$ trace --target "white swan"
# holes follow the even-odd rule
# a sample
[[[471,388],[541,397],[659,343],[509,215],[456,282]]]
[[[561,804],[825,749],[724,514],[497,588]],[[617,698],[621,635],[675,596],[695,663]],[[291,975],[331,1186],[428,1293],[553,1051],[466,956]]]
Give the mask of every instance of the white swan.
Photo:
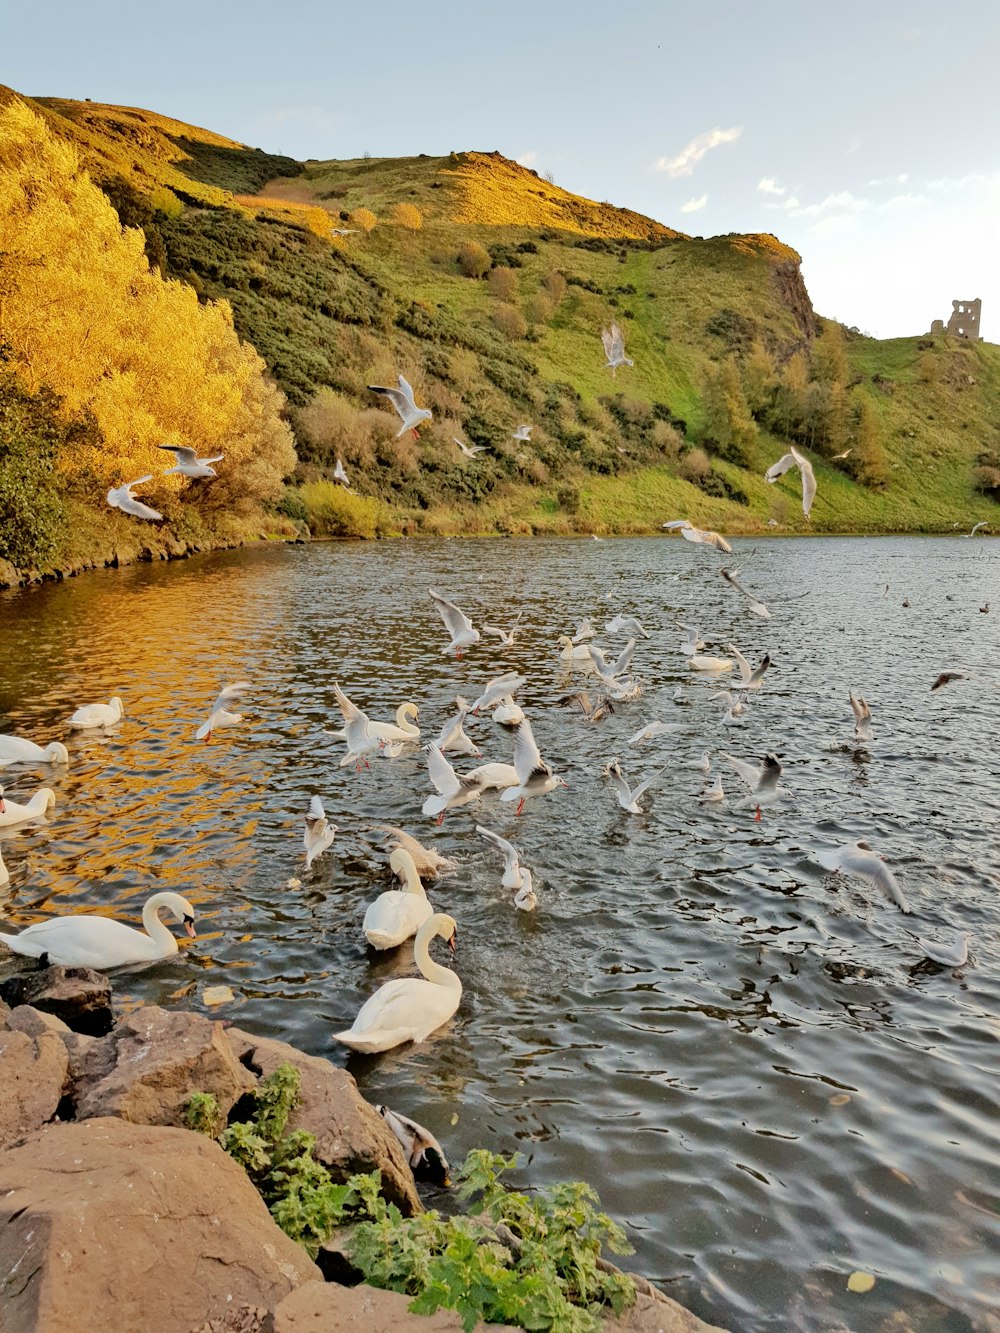
[[[0,855],[0,887],[4,886],[9,883],[10,875],[8,870],[3,861],[2,853]]]
[[[69,755],[65,745],[59,742],[52,742],[44,748],[29,740],[14,736],[2,735],[0,739],[0,767],[14,764],[39,762],[65,764],[69,763]]]
[[[392,871],[403,879],[404,887],[383,892],[367,908],[363,923],[363,931],[368,942],[377,950],[385,950],[399,945],[412,936],[433,913],[412,857],[404,848],[396,847],[391,854],[390,865]]]
[[[369,735],[392,741],[408,741],[418,739],[421,731],[414,723],[419,716],[419,710],[416,704],[408,702],[403,704],[396,710],[396,724],[369,721],[368,727]]]
[[[50,963],[66,966],[83,966],[103,970],[136,963],[163,959],[177,952],[177,941],[159,918],[159,911],[166,908],[178,921],[182,921],[189,936],[195,937],[193,907],[184,897],[172,892],[159,892],[147,900],[142,916],[145,933],[116,920],[96,915],[68,915],[56,917],[29,926],[16,935],[0,934],[0,940],[15,952],[30,957],[47,957]]]
[[[3,788],[0,786],[0,827],[5,827],[40,818],[56,803],[56,797],[52,789],[42,788],[37,791],[26,805],[22,805],[3,797]]]
[[[560,635],[557,641],[560,651],[560,660],[580,662],[590,668],[591,660],[587,643],[574,644],[573,639],[566,635]]]
[[[514,701],[512,695],[508,693],[502,699],[492,714],[492,720],[502,725],[516,726],[524,719],[523,709]]]
[[[721,673],[731,671],[734,665],[732,659],[695,654],[688,661],[687,666],[693,670]]]
[[[108,704],[95,704],[83,706],[77,709],[69,720],[69,726],[79,729],[85,729],[110,726],[120,721],[123,715],[122,700],[117,696],[113,696]]]
[[[414,958],[423,978],[398,979],[387,982],[362,1006],[351,1028],[335,1034],[333,1038],[359,1051],[373,1053],[386,1050],[409,1041],[421,1042],[456,1013],[462,994],[462,983],[456,972],[433,961],[429,952],[430,941],[437,936],[446,939],[454,952],[457,925],[451,915],[433,914],[420,928],[415,939]]]

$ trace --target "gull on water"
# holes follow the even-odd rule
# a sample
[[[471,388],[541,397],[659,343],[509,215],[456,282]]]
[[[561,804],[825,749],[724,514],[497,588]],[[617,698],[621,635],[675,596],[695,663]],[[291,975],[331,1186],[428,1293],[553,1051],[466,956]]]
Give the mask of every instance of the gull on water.
[[[480,696],[472,704],[470,710],[474,717],[508,695],[513,695],[527,683],[527,678],[512,671],[494,679],[489,682]]]
[[[712,530],[703,530],[696,528],[686,519],[669,521],[661,525],[664,530],[670,530],[677,529],[685,540],[693,543],[710,545],[724,553],[732,553],[733,548],[720,534]]]
[[[308,812],[304,817],[305,826],[303,839],[306,859],[306,869],[310,869],[312,862],[325,852],[333,843],[338,828],[327,820],[321,798],[317,795],[312,795]]]
[[[691,657],[705,649],[706,644],[700,637],[698,629],[682,625],[679,627],[686,632],[688,638],[680,645],[680,651],[687,657]]]
[[[253,688],[249,681],[240,681],[222,688],[212,706],[209,717],[197,730],[195,736],[196,740],[209,741],[215,729],[221,729],[238,725],[243,719],[243,715],[230,712],[226,709],[227,704]]]
[[[619,613],[609,622],[605,626],[605,632],[612,634],[623,632],[627,633],[629,637],[649,639],[650,635],[635,617]]]
[[[513,902],[517,910],[528,912],[535,910],[538,905],[537,895],[533,888],[531,871],[526,867],[521,867],[522,882],[520,888],[516,891]]]
[[[357,771],[360,771],[362,759],[368,767],[368,756],[386,742],[371,733],[367,715],[349,700],[346,695],[335,681],[334,692],[337,704],[344,718],[343,733],[347,743],[347,753],[341,758],[339,766],[343,767],[353,762]]]
[[[515,701],[511,693],[507,693],[503,696],[492,714],[493,721],[506,726],[516,726],[524,719],[524,711]]]
[[[469,446],[457,437],[452,437],[453,441],[459,448],[464,456],[468,458],[475,457],[478,453],[486,451],[484,446]]]
[[[737,569],[731,570],[722,567],[720,574],[728,583],[748,598],[751,604],[750,608],[753,613],[764,619],[770,619],[770,613],[766,606],[762,603],[739,582],[737,576],[741,572]]]
[[[175,466],[165,471],[163,475],[179,474],[191,479],[216,477],[218,474],[211,464],[223,460],[224,454],[202,458],[197,457],[196,450],[192,448],[167,444],[161,444],[158,448],[172,452],[175,456]]]
[[[442,753],[452,753],[458,755],[469,755],[475,757],[482,757],[482,752],[464,731],[464,722],[470,710],[469,702],[460,696],[456,700],[459,712],[446,722],[436,743]]]
[[[368,390],[387,397],[403,423],[394,438],[398,439],[410,429],[413,433],[415,438],[419,438],[417,428],[421,423],[432,419],[432,414],[430,410],[416,407],[414,399],[414,391],[406,379],[401,374],[398,378],[398,388],[369,385]]]
[[[155,521],[161,520],[163,515],[151,507],[136,499],[131,490],[153,479],[153,474],[146,474],[140,478],[111,489],[107,492],[107,501],[110,506],[118,508],[124,512],[139,518]]]
[[[505,630],[500,627],[483,623],[483,632],[494,635],[500,639],[501,646],[506,647],[510,647],[514,646],[515,633],[523,615],[523,611],[519,612],[509,630]]]
[[[521,442],[530,442],[531,432],[534,426],[526,424],[521,424],[512,433],[511,438]]]
[[[791,445],[789,451],[764,473],[766,482],[773,484],[781,476],[793,467],[798,467],[801,476],[803,514],[808,518],[815,496],[817,487],[813,469],[809,460]]]
[[[946,967],[957,968],[964,966],[968,959],[968,946],[973,932],[963,931],[955,931],[950,939],[933,939],[907,931],[917,941],[927,958]]]
[[[422,814],[437,817],[437,823],[441,825],[447,810],[454,809],[479,799],[482,789],[481,779],[468,776],[460,778],[437,745],[432,742],[427,747],[428,774],[437,794],[427,797],[422,807]]]
[[[732,691],[720,691],[720,699],[727,705],[727,710],[722,719],[722,724],[728,726],[745,724],[746,703],[731,692]]]
[[[500,798],[504,802],[519,800],[515,814],[521,814],[526,800],[544,795],[561,786],[569,786],[563,779],[554,775],[551,768],[542,758],[534,737],[530,723],[526,718],[516,729],[514,744],[514,763],[519,785],[503,791]]]
[[[476,832],[489,843],[504,858],[504,871],[502,879],[502,886],[513,891],[522,887],[523,870],[519,862],[519,853],[513,844],[491,830],[483,826],[477,825]]]
[[[874,851],[866,841],[860,840],[852,844],[846,844],[831,850],[826,850],[815,853],[815,859],[827,870],[845,873],[866,880],[874,885],[904,913],[909,914],[911,909],[891,870],[880,854]]]
[[[691,764],[691,767],[708,775],[711,771],[711,757],[709,751],[704,751],[700,757]]]
[[[708,803],[722,803],[725,799],[725,793],[723,787],[722,775],[718,773],[714,785],[700,793],[697,800]]]
[[[728,754],[722,756],[731,766],[750,791],[751,795],[738,803],[736,809],[755,809],[755,820],[760,821],[762,814],[762,807],[774,804],[789,793],[778,784],[783,769],[775,754],[767,753],[760,768]]]
[[[606,359],[606,368],[610,369],[614,378],[618,368],[624,365],[634,367],[634,361],[625,355],[623,334],[617,323],[613,321],[610,328],[602,328],[601,337]]]
[[[652,783],[658,779],[666,771],[664,767],[650,775],[632,790],[623,775],[617,757],[608,764],[606,771],[614,786],[619,804],[626,812],[637,814],[644,812],[637,802]]]
[[[479,631],[474,628],[470,619],[453,603],[433,589],[427,589],[438,610],[451,637],[451,642],[441,651],[445,655],[454,650],[456,657],[461,657],[464,649],[478,642],[481,637]]]
[[[866,743],[872,741],[871,716],[871,711],[862,695],[855,696],[851,690],[849,696],[850,703],[855,722],[854,734],[856,739]]]
[[[341,459],[338,455],[333,476],[335,481],[341,484],[349,490],[351,484],[345,470]]]

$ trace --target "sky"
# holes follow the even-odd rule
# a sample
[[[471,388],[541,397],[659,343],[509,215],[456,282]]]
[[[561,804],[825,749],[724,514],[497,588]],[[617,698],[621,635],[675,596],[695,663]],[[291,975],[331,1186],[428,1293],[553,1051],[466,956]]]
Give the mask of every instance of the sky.
[[[768,231],[799,250],[813,303],[821,313],[879,337],[917,334],[950,315],[952,299],[983,298],[982,336],[1000,342],[1000,188],[1000,1],[896,0],[660,0],[504,0],[500,2],[312,0],[200,0],[155,6],[108,0],[0,0],[0,80],[26,95],[51,95],[150,108],[263,148],[301,158],[436,155],[462,149],[500,150],[579,194],[635,209],[692,235]]]

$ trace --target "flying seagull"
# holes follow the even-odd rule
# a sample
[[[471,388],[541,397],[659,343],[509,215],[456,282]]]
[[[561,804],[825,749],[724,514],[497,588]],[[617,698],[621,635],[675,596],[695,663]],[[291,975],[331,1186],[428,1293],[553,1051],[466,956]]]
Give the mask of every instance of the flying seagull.
[[[770,619],[770,614],[766,606],[762,603],[738,581],[737,576],[740,571],[723,568],[719,570],[723,578],[732,586],[749,599],[751,604],[750,608],[753,613],[764,619]]]
[[[469,446],[457,437],[452,437],[454,442],[459,448],[464,456],[470,458],[485,450],[485,446]]]
[[[519,862],[519,854],[514,845],[491,830],[483,826],[477,825],[476,832],[494,847],[504,857],[504,871],[502,882],[504,888],[516,890],[522,887],[523,870]]]
[[[802,487],[802,505],[804,514],[808,519],[816,491],[816,482],[812,466],[808,459],[791,446],[789,451],[766,471],[765,480],[772,484],[789,469],[796,467],[800,470]]]
[[[519,801],[515,814],[520,815],[527,799],[544,795],[561,786],[569,786],[564,780],[554,775],[550,766],[542,759],[529,722],[526,718],[517,728],[515,734],[513,759],[519,785],[503,790],[500,797],[501,802]]]
[[[561,697],[556,701],[560,706],[579,707],[585,718],[589,722],[596,722],[615,712],[614,705],[609,696],[598,696],[592,700],[588,691],[580,690]]]
[[[585,645],[597,672],[605,681],[612,682],[627,673],[630,667],[637,643],[634,638],[630,638],[627,642],[625,647],[616,659],[612,663],[607,661],[603,652],[598,646],[589,642]]]
[[[196,740],[209,741],[214,730],[237,725],[242,721],[242,715],[229,712],[225,705],[252,688],[251,682],[242,681],[227,686],[222,689],[213,704],[208,720],[199,727],[196,733]]]
[[[530,442],[531,433],[533,426],[525,424],[521,424],[512,434],[512,439],[524,442]]]
[[[309,810],[305,816],[304,845],[306,857],[306,869],[310,868],[312,862],[332,845],[337,831],[336,827],[327,820],[322,802],[318,795],[312,795]]]
[[[763,683],[764,674],[772,664],[769,654],[765,655],[756,669],[751,669],[749,662],[734,645],[730,644],[727,649],[735,656],[741,676],[740,681],[734,684],[733,688],[737,690],[754,691],[759,690]]]
[[[338,456],[336,460],[336,464],[333,476],[335,481],[340,483],[346,488],[350,489],[350,482],[347,475],[340,457]]]
[[[815,858],[825,869],[849,874],[864,879],[878,887],[884,895],[898,906],[903,913],[910,913],[911,909],[891,870],[885,862],[883,857],[872,849],[867,842],[860,840],[852,844],[847,844],[831,850],[816,853]]]
[[[499,638],[502,647],[514,647],[514,638],[519,622],[523,615],[523,611],[519,612],[509,630],[505,630],[500,627],[483,623],[483,632],[497,636]]]
[[[639,799],[654,781],[661,776],[665,768],[659,770],[648,777],[633,789],[629,787],[619,766],[619,762],[616,757],[607,767],[606,771],[614,786],[619,804],[625,811],[635,814],[643,813],[642,809],[638,804]]]
[[[778,785],[782,770],[781,765],[776,756],[768,753],[759,769],[748,763],[728,754],[721,756],[727,761],[744,783],[750,789],[751,795],[740,802],[737,808],[755,808],[755,820],[760,822],[762,806],[773,804],[789,793]]]
[[[987,527],[987,521],[979,521],[966,536],[971,537],[975,535],[981,528]]]
[[[718,533],[711,530],[701,530],[696,528],[686,519],[670,521],[661,525],[664,530],[679,529],[682,537],[687,541],[698,544],[708,544],[725,553],[732,553],[733,547]]]
[[[423,814],[437,817],[437,825],[441,824],[448,809],[456,808],[479,799],[483,786],[481,778],[471,775],[460,777],[438,747],[433,741],[427,748],[428,775],[438,794],[427,797],[422,807]]]
[[[871,711],[862,695],[855,696],[850,690],[849,699],[855,721],[855,739],[865,743],[872,741],[871,718]]]
[[[107,492],[107,500],[108,504],[136,517],[150,520],[162,520],[162,514],[138,500],[132,495],[132,488],[139,486],[153,479],[153,474],[146,474],[136,480],[111,489]]]
[[[606,358],[606,367],[612,371],[614,377],[617,370],[622,365],[634,366],[634,361],[625,356],[623,335],[616,322],[612,322],[610,329],[602,327],[601,336]]]
[[[474,628],[470,619],[453,603],[433,589],[427,589],[438,610],[451,637],[451,642],[442,650],[444,654],[455,651],[456,657],[460,658],[464,649],[478,642],[481,636],[479,631]]]
[[[156,447],[172,452],[175,456],[175,466],[165,471],[163,475],[179,474],[192,479],[216,477],[218,472],[209,464],[223,460],[224,455],[220,455],[202,458],[197,458],[195,449],[186,447],[164,444]]]
[[[368,385],[368,389],[388,398],[403,423],[395,438],[399,438],[408,430],[412,430],[415,438],[419,438],[416,427],[423,421],[432,419],[432,411],[415,406],[413,388],[401,374],[398,378],[398,388]]]
[[[619,613],[609,622],[605,626],[605,632],[612,633],[625,632],[631,637],[648,639],[650,635],[635,617]]]

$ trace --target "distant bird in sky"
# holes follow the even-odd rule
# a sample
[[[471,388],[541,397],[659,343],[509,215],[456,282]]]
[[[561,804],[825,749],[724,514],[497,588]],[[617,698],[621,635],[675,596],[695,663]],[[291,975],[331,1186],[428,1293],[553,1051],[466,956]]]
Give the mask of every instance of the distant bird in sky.
[[[530,442],[531,432],[534,426],[526,424],[521,424],[512,434],[512,438],[517,441]]]
[[[852,453],[852,448],[848,448],[848,449],[832,457],[831,461],[837,461],[845,459]]]
[[[934,691],[953,681],[971,679],[965,674],[957,672],[942,672],[936,679],[930,688]]]
[[[433,589],[428,589],[429,594],[442,617],[446,628],[451,636],[451,641],[446,648],[441,651],[446,654],[454,650],[457,657],[461,657],[463,650],[479,641],[481,637],[480,632],[474,628],[470,619],[455,605]]]
[[[350,489],[350,482],[347,475],[340,457],[338,456],[336,460],[336,464],[334,472],[334,480],[340,483],[346,488]]]
[[[398,388],[368,385],[368,390],[387,397],[403,423],[394,438],[399,439],[407,430],[412,430],[415,438],[419,438],[416,429],[421,422],[432,420],[432,414],[430,410],[417,407],[414,400],[414,391],[406,379],[401,374],[398,378]]]
[[[617,368],[623,365],[634,366],[634,361],[625,355],[623,334],[616,322],[612,322],[610,328],[602,328],[601,336],[606,358],[606,367],[612,371],[612,376],[616,375]]]
[[[139,486],[153,479],[153,474],[146,474],[136,480],[111,489],[107,492],[107,500],[108,504],[138,518],[157,521],[162,519],[162,514],[139,500],[132,493],[132,488]]]
[[[812,466],[808,459],[792,446],[789,451],[765,472],[765,481],[773,485],[782,474],[796,466],[801,473],[802,493],[802,506],[804,515],[808,518],[815,497],[817,486]]]
[[[356,229],[344,228],[332,228],[330,234],[334,236],[342,237],[347,235],[356,234]]]
[[[191,448],[166,444],[161,444],[158,448],[172,452],[175,456],[175,466],[165,471],[163,475],[179,474],[192,479],[216,477],[217,472],[210,464],[223,460],[224,454],[198,459],[195,449]]]
[[[682,537],[687,541],[698,544],[708,544],[725,553],[732,553],[733,548],[720,534],[712,530],[701,530],[696,528],[686,519],[670,521],[661,525],[664,530],[678,529]]]
[[[484,452],[484,446],[469,446],[460,439],[456,437],[452,437],[454,442],[459,448],[464,456],[471,458],[481,452]]]

